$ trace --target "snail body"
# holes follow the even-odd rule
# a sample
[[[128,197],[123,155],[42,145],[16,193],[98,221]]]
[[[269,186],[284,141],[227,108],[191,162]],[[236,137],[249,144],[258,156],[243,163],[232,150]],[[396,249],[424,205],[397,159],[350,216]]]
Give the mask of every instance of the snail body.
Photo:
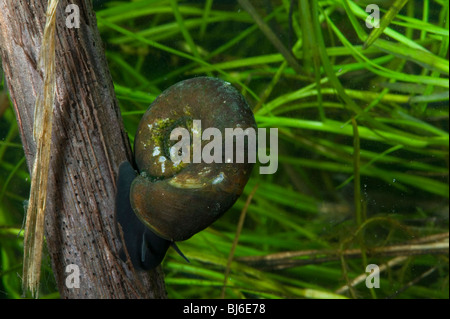
[[[241,194],[253,167],[253,163],[235,163],[231,158],[225,158],[225,152],[219,150],[221,161],[209,163],[202,161],[196,161],[193,154],[187,153],[188,162],[172,161],[177,140],[171,140],[171,133],[178,128],[183,128],[192,135],[202,136],[201,128],[196,127],[195,122],[200,120],[203,128],[214,128],[223,134],[226,128],[257,128],[252,112],[242,95],[228,83],[216,78],[199,77],[179,82],[161,93],[150,106],[140,121],[136,135],[134,149],[137,174],[129,162],[122,163],[119,168],[118,191],[116,198],[116,212],[117,222],[121,225],[128,253],[135,267],[145,269],[154,268],[161,262],[169,246],[176,248],[175,242],[185,240],[207,227],[223,215],[235,202]],[[202,148],[212,136],[203,134]],[[196,145],[186,148],[195,152]]]

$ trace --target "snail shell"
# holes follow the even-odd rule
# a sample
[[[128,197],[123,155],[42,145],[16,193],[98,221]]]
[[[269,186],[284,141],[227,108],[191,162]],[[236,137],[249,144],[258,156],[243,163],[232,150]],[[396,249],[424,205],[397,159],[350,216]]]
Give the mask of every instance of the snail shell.
[[[202,134],[194,124],[194,120],[201,120],[201,130],[212,127],[217,128],[225,139],[225,128],[256,128],[256,124],[251,110],[242,95],[227,82],[212,77],[199,77],[178,82],[160,94],[150,106],[140,121],[135,139],[135,160],[139,173],[132,181],[129,177],[126,184],[130,185],[129,204],[139,220],[158,237],[171,243],[187,239],[210,225],[226,212],[235,202],[241,194],[251,173],[253,163],[236,163],[234,158],[226,160],[224,146],[222,150],[222,159],[220,163],[193,163],[192,156],[190,163],[171,162],[171,146],[178,142],[169,140],[172,130],[178,127],[186,128],[191,135],[191,144],[194,134]],[[204,135],[201,148],[210,142]],[[243,157],[247,160],[247,154]]]

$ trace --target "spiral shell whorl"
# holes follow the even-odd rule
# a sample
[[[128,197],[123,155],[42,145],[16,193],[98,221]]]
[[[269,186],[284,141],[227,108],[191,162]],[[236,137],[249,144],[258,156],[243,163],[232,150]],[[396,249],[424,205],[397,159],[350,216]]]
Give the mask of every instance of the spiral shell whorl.
[[[166,90],[152,103],[140,122],[135,140],[135,158],[140,174],[134,181],[131,187],[130,199],[133,209],[141,221],[163,238],[174,241],[184,240],[210,225],[232,206],[241,193],[251,173],[253,163],[226,163],[223,157],[221,163],[184,163],[176,164],[171,161],[169,151],[170,143],[169,138],[171,130],[180,126],[192,131],[192,120],[201,120],[202,130],[211,127],[219,129],[224,137],[226,128],[240,127],[244,129],[256,126],[252,112],[241,94],[228,83],[218,79],[206,77],[200,77],[179,82]]]

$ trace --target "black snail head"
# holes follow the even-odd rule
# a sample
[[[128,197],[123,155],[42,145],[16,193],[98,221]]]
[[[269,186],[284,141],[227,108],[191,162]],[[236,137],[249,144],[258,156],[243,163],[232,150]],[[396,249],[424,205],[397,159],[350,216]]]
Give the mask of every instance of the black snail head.
[[[210,134],[202,134],[202,130],[215,127],[225,137],[225,128],[257,129],[252,112],[242,95],[228,83],[216,78],[199,77],[179,82],[161,93],[150,106],[141,120],[135,138],[135,160],[138,174],[129,162],[120,164],[116,200],[116,218],[122,229],[128,254],[135,268],[147,270],[155,267],[160,264],[169,246],[173,247],[183,256],[176,247],[175,242],[187,239],[210,225],[226,212],[237,200],[249,178],[253,165],[246,160],[238,164],[234,158],[225,158],[226,152],[215,149],[221,157],[219,161],[195,161],[193,153],[209,143]],[[180,127],[190,134],[190,141],[196,140],[194,135],[199,136],[201,146],[191,144],[188,150],[188,160],[173,162],[171,154],[177,141],[169,139],[172,131]],[[195,126],[201,122],[201,127]]]

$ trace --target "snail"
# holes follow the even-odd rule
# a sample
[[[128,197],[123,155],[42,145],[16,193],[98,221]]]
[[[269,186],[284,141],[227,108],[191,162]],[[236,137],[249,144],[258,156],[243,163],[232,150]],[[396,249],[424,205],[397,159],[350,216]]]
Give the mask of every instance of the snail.
[[[249,178],[254,164],[250,162],[232,161],[240,155],[237,150],[233,158],[225,158],[226,152],[222,142],[223,149],[214,149],[217,161],[194,160],[196,149],[206,147],[213,134],[207,135],[207,131],[195,126],[201,120],[201,128],[214,128],[224,134],[226,128],[257,129],[253,113],[242,95],[229,83],[219,79],[210,77],[198,77],[176,83],[161,93],[149,107],[139,123],[134,143],[134,162],[136,170],[130,162],[121,162],[117,183],[116,206],[116,220],[121,228],[127,252],[134,268],[146,270],[156,268],[162,261],[170,245],[183,257],[187,260],[174,243],[188,239],[209,226],[226,212],[236,201],[241,194]],[[194,140],[194,144],[177,150],[176,145],[181,141],[172,138],[174,129],[184,128]],[[183,161],[173,161],[174,155],[183,155]],[[202,137],[201,145],[195,145],[195,136]],[[125,255],[122,250],[121,257],[125,261]]]

